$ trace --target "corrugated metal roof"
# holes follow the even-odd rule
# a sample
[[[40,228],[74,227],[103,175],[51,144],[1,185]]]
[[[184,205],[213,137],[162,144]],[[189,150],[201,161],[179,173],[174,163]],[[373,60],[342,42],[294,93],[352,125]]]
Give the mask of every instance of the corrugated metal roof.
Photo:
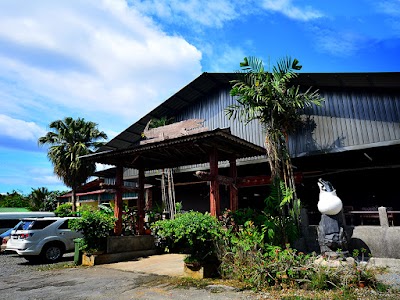
[[[238,137],[231,135],[229,129],[216,129],[212,131],[207,131],[165,140],[157,142],[141,145],[127,149],[100,152],[84,156],[85,159],[101,163],[116,165],[122,164],[123,166],[138,169],[142,167],[147,170],[151,170],[203,163],[209,162],[209,154],[212,149],[217,148],[219,161],[225,161],[230,159],[257,156],[265,154],[265,149]]]
[[[171,117],[175,115],[180,111],[214,91],[224,86],[230,86],[230,81],[236,79],[237,73],[203,73],[198,77],[157,107],[122,132],[105,145],[99,149],[98,153],[109,150],[125,149],[133,146],[141,139],[141,135],[147,123],[153,118]],[[353,88],[381,90],[400,90],[400,72],[394,73],[300,73],[295,83],[306,87],[311,86],[322,89],[328,89],[337,88],[342,90],[348,88]]]

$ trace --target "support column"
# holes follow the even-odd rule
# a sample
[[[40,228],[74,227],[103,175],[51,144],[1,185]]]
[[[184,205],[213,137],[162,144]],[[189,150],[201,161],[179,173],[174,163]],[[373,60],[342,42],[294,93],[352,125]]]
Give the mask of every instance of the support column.
[[[378,208],[379,214],[380,226],[385,227],[389,227],[389,223],[388,218],[386,207],[385,207],[382,206]]]
[[[115,187],[116,185],[115,191],[116,189],[115,196],[115,202],[114,215],[117,220],[116,220],[114,228],[114,234],[118,236],[121,235],[122,231],[122,213],[123,207],[122,202],[123,180],[123,166],[121,165],[117,165],[116,168],[116,178]]]
[[[230,184],[230,208],[232,212],[237,210],[238,208],[238,189],[236,184],[237,178],[237,171],[236,158],[233,158],[229,161],[230,165],[230,176],[233,180],[233,183]]]
[[[215,148],[211,151],[210,156],[210,173],[211,177],[210,188],[210,214],[213,216],[218,216],[220,213],[220,206],[219,187],[219,183],[217,179],[218,173],[218,160],[217,149]]]
[[[145,192],[146,197],[144,198],[146,199],[145,204],[146,202],[145,207],[145,211],[149,211],[152,210],[152,189],[147,189]]]
[[[139,187],[138,194],[138,198],[137,202],[138,214],[137,213],[138,218],[137,222],[139,235],[143,235],[144,233],[144,223],[145,211],[144,213],[145,203],[144,185],[145,175],[144,168],[141,167],[138,171],[139,171],[138,178],[138,189]]]

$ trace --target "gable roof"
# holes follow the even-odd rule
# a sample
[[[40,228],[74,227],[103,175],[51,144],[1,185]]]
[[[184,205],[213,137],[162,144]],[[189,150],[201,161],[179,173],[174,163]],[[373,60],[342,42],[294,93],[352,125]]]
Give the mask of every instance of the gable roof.
[[[141,139],[141,135],[147,123],[152,119],[156,119],[173,116],[178,112],[194,103],[203,97],[223,87],[230,88],[230,81],[237,78],[237,73],[209,73],[205,72],[191,82],[147,114],[127,128],[98,150],[100,152],[131,148]],[[386,90],[400,90],[400,72],[394,72],[386,73],[300,73],[295,83],[307,87],[312,86],[321,89],[363,89]]]
[[[260,156],[265,154],[265,149],[261,147],[231,134],[229,129],[216,129],[211,131],[206,131],[164,140],[152,143],[134,146],[126,149],[112,150],[82,156],[83,158],[100,163],[116,165],[122,164],[125,167],[137,169],[144,167],[147,170],[154,170],[158,169],[205,163],[209,162],[211,150],[217,148],[218,150],[218,161],[227,161],[231,159]]]

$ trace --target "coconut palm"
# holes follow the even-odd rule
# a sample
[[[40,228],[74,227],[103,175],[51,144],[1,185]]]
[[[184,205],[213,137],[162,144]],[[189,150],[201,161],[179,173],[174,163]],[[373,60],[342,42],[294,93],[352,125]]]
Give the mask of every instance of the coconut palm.
[[[305,108],[314,104],[319,106],[323,100],[319,95],[318,91],[314,91],[310,88],[304,91],[301,90],[300,86],[293,84],[293,80],[298,76],[296,72],[301,69],[298,60],[286,57],[278,61],[276,65],[272,67],[272,71],[266,71],[261,60],[254,57],[245,57],[243,62],[240,64],[241,70],[238,74],[238,79],[231,82],[233,86],[231,91],[231,95],[236,97],[238,103],[230,106],[225,110],[229,118],[237,118],[247,123],[253,120],[257,120],[262,124],[265,129],[265,145],[271,172],[271,178],[276,179],[283,180],[287,189],[293,190],[293,199],[296,199],[296,195],[290,155],[288,149],[288,135],[293,132],[297,125],[301,120],[301,111]]]
[[[49,190],[45,187],[43,187],[39,188],[33,189],[28,197],[31,203],[33,210],[37,210],[37,211],[41,210],[44,206],[46,201],[50,194]]]
[[[107,139],[107,135],[104,132],[97,129],[97,124],[93,122],[87,122],[82,118],[75,119],[68,117],[63,120],[57,120],[52,122],[49,126],[51,130],[45,136],[40,137],[38,141],[39,145],[50,145],[47,156],[52,163],[54,168],[54,172],[64,183],[64,184],[72,189],[72,199],[73,211],[76,211],[76,190],[81,185],[95,172],[95,163],[81,160],[80,157],[94,152],[99,147],[104,144],[98,140],[102,139]]]

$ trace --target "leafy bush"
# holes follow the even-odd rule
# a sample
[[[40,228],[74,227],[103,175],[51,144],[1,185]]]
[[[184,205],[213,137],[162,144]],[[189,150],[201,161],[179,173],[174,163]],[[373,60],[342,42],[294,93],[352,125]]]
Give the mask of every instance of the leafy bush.
[[[227,231],[217,244],[217,250],[218,257],[221,262],[220,268],[220,272],[223,277],[229,279],[235,279],[245,283],[251,288],[260,289],[266,286],[272,286],[284,288],[296,286],[313,289],[325,289],[339,287],[357,286],[360,281],[364,281],[370,285],[375,285],[374,273],[362,264],[355,261],[354,264],[343,261],[336,261],[337,265],[331,265],[322,258],[318,258],[313,254],[306,254],[298,252],[287,245],[283,248],[265,243],[264,235],[266,234],[265,228],[261,229],[250,222],[246,222],[242,229],[237,232],[230,230]]]
[[[203,214],[199,212],[190,211],[190,212],[182,214],[178,214],[174,220],[161,220],[154,223],[152,227],[156,235],[164,239],[166,239],[168,250],[172,249],[179,252],[185,252],[189,254],[188,260],[201,262],[212,259],[215,253],[214,242],[220,238],[222,234],[222,227],[216,218],[207,213]]]
[[[76,213],[72,211],[72,203],[65,203],[60,205],[55,209],[54,213],[55,213],[57,217],[66,217],[75,216],[76,214]]]
[[[12,193],[8,193],[5,195],[0,195],[0,207],[11,207],[26,208],[30,210],[31,210],[31,207],[29,199],[23,195],[18,192],[14,190]]]
[[[101,210],[85,210],[81,212],[81,217],[76,219],[71,220],[69,223],[70,228],[82,232],[84,236],[80,249],[90,254],[97,251],[102,251],[106,249],[107,236],[109,236],[113,229],[116,218],[111,214]]]

